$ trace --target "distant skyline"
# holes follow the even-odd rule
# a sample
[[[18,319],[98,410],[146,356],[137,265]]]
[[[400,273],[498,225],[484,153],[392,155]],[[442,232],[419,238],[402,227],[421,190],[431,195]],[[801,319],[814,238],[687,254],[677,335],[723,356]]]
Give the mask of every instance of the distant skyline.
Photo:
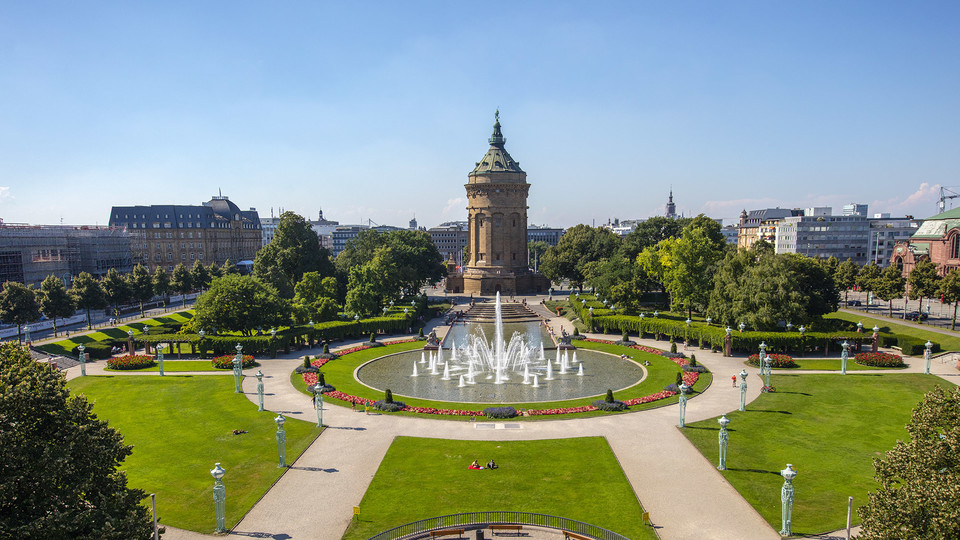
[[[319,212],[346,225],[366,220],[404,227],[413,216],[424,227],[466,218],[464,185],[475,162],[483,156],[498,106],[508,151],[529,175],[529,223],[562,227],[662,215],[671,185],[678,213],[735,220],[742,209],[824,206],[865,203],[874,211],[925,218],[935,214],[939,186],[960,186],[960,2],[600,2],[445,3],[439,2],[266,3],[245,1],[100,3],[6,1],[0,13],[0,215],[5,222],[106,225],[112,205],[199,204],[221,191],[242,208],[256,207],[262,217],[283,208],[314,219]]]

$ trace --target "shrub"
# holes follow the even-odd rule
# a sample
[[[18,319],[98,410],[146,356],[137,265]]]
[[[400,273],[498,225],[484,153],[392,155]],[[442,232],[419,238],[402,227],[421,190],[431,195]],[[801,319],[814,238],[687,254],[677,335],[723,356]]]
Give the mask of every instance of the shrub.
[[[417,337],[420,338],[424,338],[423,328],[422,327],[418,330],[418,334]]]
[[[673,359],[676,358],[685,358],[685,354],[674,351],[671,352],[665,351],[658,353],[662,356]]]
[[[115,370],[133,370],[151,367],[156,364],[153,357],[148,355],[129,355],[125,356],[110,358],[107,361],[107,368]]]
[[[697,366],[697,362],[695,354],[691,354],[690,361],[690,365],[693,366]]]
[[[876,367],[902,367],[905,365],[901,356],[893,354],[879,352],[875,353],[871,352],[863,352],[855,355],[854,360],[861,365]]]
[[[369,342],[372,343],[376,342],[376,334],[372,332],[371,331],[369,338]]]
[[[621,401],[616,401],[616,400],[609,402],[605,400],[597,400],[591,403],[593,406],[600,410],[604,411],[613,412],[625,410],[627,407],[625,403]]]
[[[913,356],[923,356],[925,349],[925,340],[917,338],[912,338],[904,336],[900,336],[898,339],[898,344],[903,354]],[[931,352],[935,353],[941,350],[939,343],[932,342]]]
[[[795,368],[799,366],[794,362],[792,357],[784,354],[772,353],[766,356],[771,359],[773,368]],[[758,353],[748,356],[748,363],[753,366],[760,366]]]
[[[628,332],[624,331],[622,335],[622,341],[625,342],[629,341],[629,336]]]
[[[87,359],[108,359],[113,355],[112,348],[113,347],[110,343],[94,341],[88,343],[84,343]],[[73,355],[79,357],[79,353],[78,346],[75,346],[71,351]]]
[[[608,389],[606,393],[605,400],[607,403],[611,403],[615,402],[612,389]]]
[[[379,410],[385,412],[396,412],[402,410],[407,407],[404,402],[395,401],[388,403],[382,400],[373,403],[372,406],[374,409]]]
[[[214,368],[219,369],[233,369],[233,360],[236,355],[223,355],[213,358],[211,362]],[[242,365],[241,363],[243,369],[254,367],[258,365],[255,361],[253,355],[242,355]]]
[[[579,329],[575,327],[573,331],[573,335],[576,336],[580,336]]]
[[[329,345],[328,343],[324,343],[323,348],[323,354],[329,354],[330,352]]]
[[[309,355],[305,355],[303,361],[303,367],[306,368],[312,367],[311,365],[311,361]]]
[[[485,417],[496,419],[503,419],[512,418],[517,416],[517,412],[514,407],[506,406],[497,406],[495,407],[488,407],[482,410]]]
[[[676,374],[675,380],[675,384],[678,388],[683,382],[683,377],[681,372],[677,372]]]
[[[386,389],[385,393],[385,397],[384,401],[387,403],[392,403],[394,402],[392,392],[390,389]]]
[[[677,345],[675,342],[671,341],[670,350],[671,353],[677,353]]]

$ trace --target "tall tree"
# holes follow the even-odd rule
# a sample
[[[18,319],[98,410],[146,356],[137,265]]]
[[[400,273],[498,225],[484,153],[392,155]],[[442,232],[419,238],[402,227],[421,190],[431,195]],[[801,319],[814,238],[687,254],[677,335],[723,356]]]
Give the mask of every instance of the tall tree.
[[[923,299],[934,296],[939,288],[940,277],[937,272],[936,265],[932,263],[929,259],[923,259],[918,262],[910,273],[907,279],[909,287],[909,299],[914,300],[919,299],[918,312],[922,312],[923,304]],[[904,307],[904,317],[906,314],[906,304]]]
[[[24,349],[11,344],[0,345],[0,418],[4,419],[0,433],[0,528],[3,537],[28,539],[57,538],[124,540],[128,539],[147,540],[152,537],[152,523],[146,508],[139,502],[147,495],[142,490],[128,488],[126,475],[118,468],[133,449],[124,444],[122,435],[97,418],[85,397],[69,394],[62,374],[34,361]]]
[[[358,236],[347,243],[346,247],[338,256],[334,263],[340,276],[349,278],[351,269],[368,263],[374,259],[379,250],[387,247],[391,249],[391,255],[399,273],[399,284],[411,293],[418,291],[424,284],[438,282],[446,274],[442,256],[425,231],[410,231],[404,230],[385,233],[369,230],[361,232]]]
[[[354,267],[350,272],[346,300],[346,309],[362,316],[374,315],[378,312],[391,300],[395,300],[398,296],[401,279],[393,254],[392,248],[387,247],[380,248],[372,260],[358,267]]]
[[[645,249],[654,247],[661,241],[671,238],[679,238],[684,228],[691,222],[691,218],[679,218],[675,219],[662,216],[654,216],[638,224],[636,228],[622,240],[623,257],[633,260]]]
[[[876,282],[880,279],[882,271],[881,268],[874,263],[869,263],[861,267],[855,280],[855,284],[862,290],[870,291],[876,294]]]
[[[241,276],[234,273],[222,277],[214,282],[209,289],[198,297],[195,305],[194,328],[215,328],[219,330],[240,332],[247,337],[257,328],[285,325],[290,321],[287,303],[281,299],[274,288],[257,280],[251,276]]]
[[[942,298],[942,301],[952,303],[954,308],[951,327],[951,331],[955,330],[958,307],[960,303],[960,270],[955,268],[950,270],[940,283],[940,287],[939,292]]]
[[[161,266],[157,266],[152,279],[154,292],[162,298],[164,307],[166,306],[171,286],[171,281],[170,274]]]
[[[283,298],[293,298],[295,284],[299,282],[305,272],[312,271],[320,272],[324,276],[334,276],[334,269],[327,250],[320,245],[319,240],[310,223],[297,213],[287,211],[281,215],[274,237],[269,244],[258,251],[254,262],[253,275],[259,279],[274,286]]]
[[[228,258],[224,262],[221,266],[221,275],[224,275],[232,273],[237,273],[238,271],[236,265],[232,261],[232,260]]]
[[[141,316],[144,317],[144,303],[152,299],[154,295],[154,287],[153,278],[145,267],[138,263],[131,273],[127,275],[127,280],[128,286],[132,299],[138,302]]]
[[[586,283],[593,287],[601,296],[628,313],[634,313],[639,310],[642,297],[650,288],[651,283],[646,274],[634,260],[625,258],[621,251],[617,251],[611,257],[588,263],[585,268]]]
[[[75,301],[68,293],[63,281],[55,276],[50,275],[41,283],[40,294],[40,311],[53,322],[54,338],[57,334],[57,319],[69,317],[74,314],[76,307]]]
[[[906,281],[901,272],[896,266],[890,266],[883,270],[879,277],[872,281],[874,294],[880,299],[888,302],[888,312],[890,317],[892,317],[892,300],[898,298],[904,294]]]
[[[826,259],[819,259],[827,273],[835,277],[840,265],[839,259],[832,255]]]
[[[553,282],[560,282],[565,279],[569,280],[572,286],[582,290],[586,278],[584,271],[588,263],[600,260],[609,257],[619,248],[620,240],[613,232],[605,228],[596,228],[581,224],[568,229],[556,246],[549,248],[543,257],[540,267],[541,273]]]
[[[960,538],[960,440],[960,388],[955,387],[950,391],[937,387],[928,393],[914,411],[910,422],[906,427],[909,439],[898,443],[881,458],[874,458],[875,479],[879,484],[879,489],[869,494],[869,501],[857,511],[862,520],[861,540],[882,540],[898,538],[925,539]]]
[[[185,297],[193,289],[192,276],[190,272],[183,263],[179,263],[173,270],[171,282],[171,288],[181,296],[182,302],[182,307],[185,307]]]
[[[111,268],[101,280],[102,286],[107,302],[114,306],[114,316],[119,316],[119,306],[130,298],[130,288],[123,274],[119,273],[115,268]]]
[[[211,280],[210,274],[208,272],[206,267],[198,260],[196,260],[190,271],[193,288],[203,290],[209,288]]]
[[[319,322],[333,320],[337,317],[339,309],[336,299],[338,289],[337,280],[332,277],[323,277],[317,272],[307,272],[296,286],[293,302],[293,318],[299,324],[303,324],[309,321]]]
[[[39,303],[36,292],[32,287],[18,282],[10,281],[4,283],[0,296],[0,320],[17,325],[18,333],[18,343],[21,339],[21,327],[40,318]]]
[[[221,277],[224,273],[223,268],[219,266],[216,262],[212,262],[207,268],[207,272],[210,278],[211,282],[217,278]]]
[[[95,279],[92,275],[86,272],[81,272],[74,280],[70,292],[78,308],[86,311],[87,318],[88,330],[92,328],[92,323],[91,310],[105,308],[108,304],[107,298],[100,282]]]
[[[850,258],[838,265],[835,271],[831,274],[838,288],[844,292],[844,297],[845,303],[848,299],[848,295],[849,289],[856,285],[856,281],[860,271],[860,267]]]

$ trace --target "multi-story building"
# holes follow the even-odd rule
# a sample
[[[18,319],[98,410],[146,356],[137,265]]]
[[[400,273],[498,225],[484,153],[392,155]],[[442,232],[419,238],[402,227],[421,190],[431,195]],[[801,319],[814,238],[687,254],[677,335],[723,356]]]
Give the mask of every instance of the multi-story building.
[[[918,230],[923,220],[915,219],[911,216],[891,218],[889,214],[875,214],[870,220],[868,259],[882,267],[888,266],[893,258],[896,244],[900,242],[907,242]]]
[[[215,196],[200,206],[186,205],[116,206],[112,208],[109,221],[110,225],[127,229],[133,238],[133,263],[141,263],[152,271],[160,265],[170,271],[178,264],[183,263],[189,266],[200,260],[203,264],[250,261],[254,258],[263,241],[261,221],[256,209],[242,210],[225,196]]]
[[[776,237],[776,227],[779,222],[788,217],[804,216],[803,210],[796,209],[766,208],[768,209],[752,210],[748,213],[745,209],[741,212],[737,235],[737,247],[748,249],[758,240],[762,239],[774,245]]]
[[[463,265],[463,252],[468,243],[468,223],[465,221],[454,221],[442,223],[435,227],[430,228],[427,232],[430,236],[432,241],[437,248],[444,260],[452,260],[456,262],[458,267]]]
[[[131,237],[123,228],[87,226],[61,226],[6,224],[0,222],[0,282],[14,281],[37,286],[49,275],[63,278],[68,287],[74,276],[84,271],[96,276],[103,276],[109,269],[114,268],[122,273],[130,272],[133,267],[131,256]]]
[[[335,228],[339,226],[339,222],[327,220],[323,217],[323,211],[320,209],[317,220],[307,220],[313,230],[317,235],[322,247],[332,250],[333,245],[332,234]],[[272,210],[270,218],[264,217],[260,217],[262,238],[262,245],[265,246],[273,240],[280,218],[272,216]],[[281,215],[284,210],[281,209]]]
[[[851,203],[843,206],[842,213],[843,216],[857,215],[865,217],[868,217],[868,204]]]
[[[358,235],[361,231],[371,229],[366,225],[344,225],[335,227],[331,234],[332,242],[332,256],[335,257],[345,249],[347,243]]]
[[[738,238],[739,230],[738,226],[734,225],[728,225],[721,228],[721,232],[727,244],[734,245],[738,245]]]
[[[774,243],[776,253],[796,253],[824,259],[834,256],[841,262],[849,258],[860,266],[868,262],[870,224],[865,216],[856,215],[840,216],[832,216],[829,208],[812,208],[806,210],[805,215],[785,217],[776,226]]]
[[[530,224],[527,229],[527,235],[528,243],[530,242],[539,241],[544,242],[550,246],[556,246],[565,232],[565,230],[561,228],[555,228],[544,225],[537,226],[539,225]]]
[[[929,218],[923,221],[908,241],[897,242],[893,248],[890,264],[900,268],[904,276],[908,275],[919,261],[928,259],[935,264],[940,275],[945,275],[950,271],[960,267],[960,208],[955,208]]]

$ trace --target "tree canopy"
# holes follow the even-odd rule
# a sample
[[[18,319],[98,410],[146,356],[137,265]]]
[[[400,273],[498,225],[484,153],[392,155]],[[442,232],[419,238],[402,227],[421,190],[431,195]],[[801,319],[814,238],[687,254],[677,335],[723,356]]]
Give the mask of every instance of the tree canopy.
[[[923,259],[916,264],[906,280],[909,285],[909,299],[919,299],[918,311],[922,311],[923,299],[935,296],[939,288],[939,283],[941,279],[937,272],[936,265],[932,263],[929,259]]]
[[[108,304],[107,299],[101,284],[90,274],[86,272],[81,272],[74,280],[70,292],[78,308],[86,311],[88,328],[90,330],[92,323],[91,314],[91,310],[105,308]]]
[[[377,250],[372,260],[361,265],[351,268],[348,280],[346,300],[346,309],[362,316],[374,315],[388,303],[400,297],[401,278],[392,247],[385,246]]]
[[[154,295],[154,287],[153,278],[144,266],[138,263],[127,277],[128,285],[132,299],[138,302],[141,316],[144,316],[144,303],[150,300]]]
[[[57,326],[56,322],[58,318],[64,318],[73,315],[76,309],[76,304],[73,298],[69,294],[62,280],[50,274],[41,284],[40,293],[40,311],[47,317],[53,321],[54,336],[57,332]]]
[[[300,325],[310,321],[319,322],[334,320],[337,316],[339,309],[336,299],[338,290],[338,284],[335,277],[322,277],[319,272],[307,272],[296,285],[292,308],[293,319]]]
[[[265,284],[253,277],[230,274],[217,279],[208,290],[199,296],[195,304],[194,328],[202,328],[241,332],[245,336],[251,335],[253,330],[287,324],[289,320],[288,305],[271,285]]]
[[[147,540],[152,537],[152,522],[146,508],[139,502],[147,495],[141,490],[128,488],[125,474],[117,469],[133,448],[125,445],[121,434],[96,417],[84,396],[70,396],[63,375],[46,365],[35,362],[23,349],[12,344],[2,344],[0,349],[0,464],[0,528],[4,537],[28,539],[69,538],[87,540],[101,539],[114,540],[138,539]]]
[[[944,302],[952,303],[954,307],[953,317],[951,325],[951,330],[955,330],[958,307],[960,304],[960,270],[956,269],[952,269],[948,273],[940,282],[939,293]]]
[[[4,283],[0,296],[0,320],[17,325],[19,341],[21,334],[21,326],[36,320],[40,318],[40,307],[36,291],[31,287],[18,282],[9,281]]]
[[[101,280],[103,291],[107,302],[114,306],[114,313],[118,314],[120,304],[126,302],[130,297],[130,289],[125,277],[114,268],[110,268],[107,273]]]
[[[572,286],[582,289],[586,279],[584,272],[588,263],[597,261],[612,256],[620,245],[620,240],[615,233],[605,228],[596,228],[581,224],[568,229],[557,244],[546,251],[540,264],[540,272],[553,282],[560,282],[565,279],[569,280]]]
[[[254,262],[253,275],[263,282],[271,284],[283,298],[291,298],[295,295],[294,286],[301,280],[304,273],[312,271],[317,272],[324,276],[333,276],[334,270],[328,251],[320,245],[318,237],[307,220],[294,212],[287,211],[282,214],[272,241],[258,251]]]
[[[873,291],[876,297],[888,302],[889,315],[892,317],[892,300],[898,298],[904,294],[906,281],[901,272],[896,266],[889,266],[881,272],[877,278],[872,280]]]
[[[402,230],[383,233],[372,230],[360,231],[356,238],[350,240],[335,261],[336,268],[342,279],[348,280],[353,269],[373,261],[383,248],[389,248],[393,263],[396,267],[396,275],[391,277],[397,281],[397,288],[404,287],[410,294],[419,291],[422,286],[439,281],[445,274],[444,260],[426,231],[416,231]]]
[[[193,289],[192,277],[190,271],[183,263],[179,263],[174,269],[172,275],[170,285],[171,289],[179,294],[182,298],[182,306],[185,306],[185,295]]]

